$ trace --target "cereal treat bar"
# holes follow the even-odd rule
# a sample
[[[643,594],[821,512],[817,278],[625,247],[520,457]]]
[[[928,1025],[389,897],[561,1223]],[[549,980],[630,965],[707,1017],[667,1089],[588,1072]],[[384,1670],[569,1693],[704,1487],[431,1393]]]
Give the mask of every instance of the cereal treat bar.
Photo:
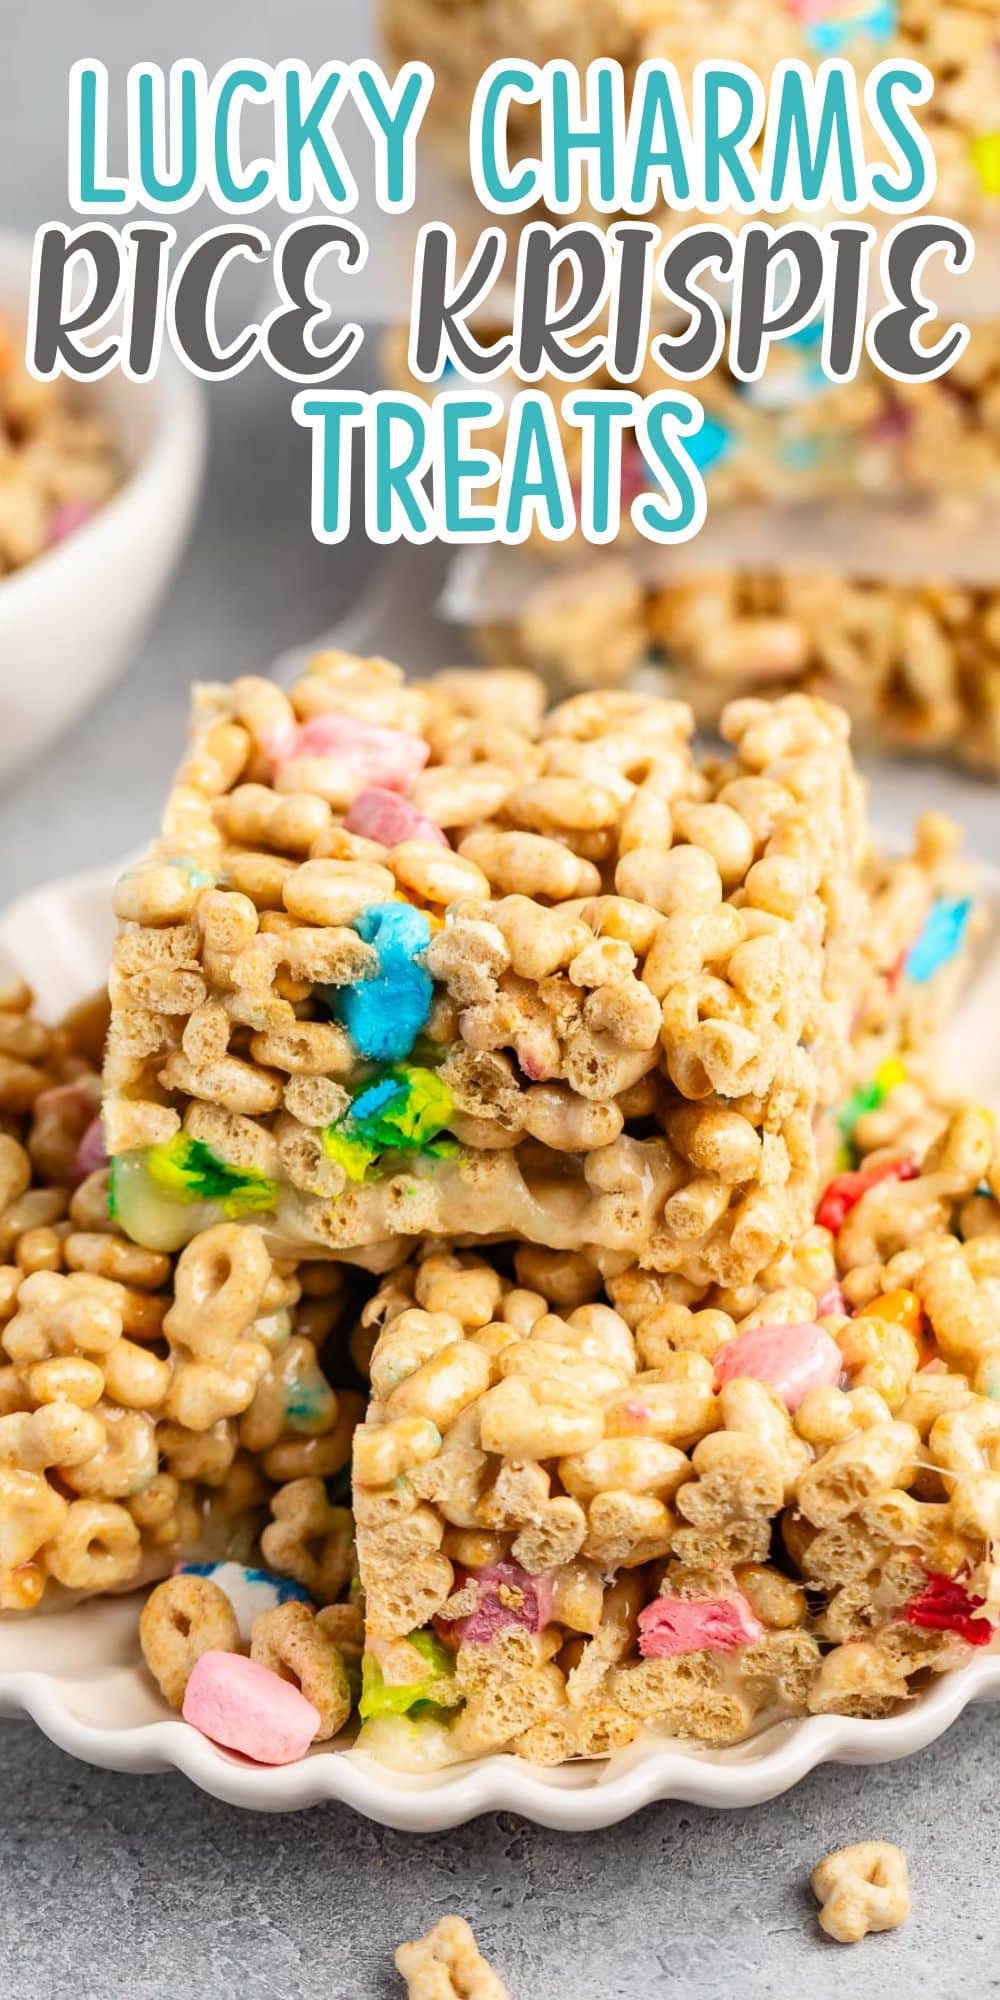
[[[913,1109],[904,1088],[871,1117],[876,1145],[823,1190],[813,1227],[755,1285],[699,1292],[679,1279],[626,1268],[602,1280],[587,1259],[522,1247],[487,1261],[432,1245],[385,1283],[365,1313],[375,1337],[368,1418],[354,1438],[354,1494],[366,1622],[361,1747],[387,1762],[417,1770],[504,1749],[545,1764],[612,1753],[646,1728],[712,1745],[733,1744],[779,1718],[814,1713],[884,1716],[994,1639],[1000,1619],[1000,1422],[995,1301],[1000,1264],[1000,1153],[991,1116],[975,1107]]]
[[[687,88],[699,60],[740,60],[766,78],[779,60],[796,57],[816,64],[830,56],[852,59],[863,72],[892,55],[927,64],[936,88],[921,118],[937,159],[937,212],[980,222],[995,220],[1000,187],[1000,72],[994,0],[382,0],[383,27],[391,54],[398,62],[419,59],[433,66],[436,84],[425,127],[457,174],[467,172],[468,134],[473,94],[480,75],[490,63],[504,57],[543,63],[558,56],[582,68],[599,57],[618,59],[631,79],[642,60],[665,59],[674,62]],[[535,107],[514,105],[509,126],[513,158],[536,142]]]
[[[245,1557],[253,1550],[270,1495],[274,1519],[264,1531],[273,1568],[309,1581],[327,1602],[340,1594],[353,1569],[351,1515],[329,1504],[321,1480],[346,1465],[362,1398],[332,1391],[317,1353],[341,1314],[341,1274],[334,1266],[298,1273],[272,1260],[259,1230],[224,1223],[195,1237],[178,1260],[128,1241],[108,1215],[108,1174],[100,1133],[100,1053],[107,1021],[107,1001],[77,1011],[54,1029],[35,1018],[28,989],[11,985],[0,992],[0,1611],[26,1611],[67,1597],[129,1588],[192,1556]]]
[[[288,695],[261,679],[201,691],[193,741],[151,856],[119,882],[104,1116],[117,1218],[135,1242],[171,1251],[208,1224],[256,1218],[278,1255],[326,1255],[388,1269],[417,1235],[512,1236],[576,1251],[583,1244],[702,1280],[754,1273],[808,1221],[815,1189],[813,1113],[839,1096],[851,1067],[849,1025],[867,975],[864,818],[843,716],[806,698],[735,704],[722,720],[729,752],[697,764],[686,707],[623,692],[579,696],[546,714],[541,685],[526,674],[457,672],[411,687],[388,663],[323,654]]]
[[[0,578],[27,563],[72,535],[110,496],[123,476],[120,455],[100,418],[88,406],[78,390],[71,396],[65,383],[37,382],[28,372],[18,352],[14,332],[0,323]]]
[[[646,663],[662,673],[665,690],[690,703],[700,724],[712,727],[727,702],[742,695],[804,689],[844,706],[862,738],[911,752],[951,751],[976,770],[1000,772],[1000,591],[939,582],[894,584],[814,570],[767,572],[704,571],[664,589],[648,588],[627,562],[612,557],[569,575],[552,574],[525,596],[515,619],[480,627],[478,637],[487,658],[523,662],[561,688],[619,684]]]

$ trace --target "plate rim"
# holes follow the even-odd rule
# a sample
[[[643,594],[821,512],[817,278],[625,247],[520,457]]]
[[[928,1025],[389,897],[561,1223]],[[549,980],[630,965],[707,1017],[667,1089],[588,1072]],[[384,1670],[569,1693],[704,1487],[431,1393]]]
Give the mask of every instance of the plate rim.
[[[81,1719],[63,1697],[58,1676],[27,1668],[0,1674],[0,1717],[28,1717],[58,1747],[84,1762],[135,1776],[176,1770],[218,1801],[254,1811],[281,1813],[336,1802],[383,1826],[407,1833],[444,1831],[492,1811],[510,1811],[558,1832],[592,1832],[617,1824],[653,1803],[672,1800],[714,1809],[746,1809],[783,1794],[823,1762],[859,1766],[909,1757],[938,1739],[971,1703],[1000,1697],[1000,1652],[945,1673],[908,1708],[889,1718],[870,1720],[832,1715],[794,1719],[774,1726],[779,1733],[774,1747],[741,1763],[724,1763],[709,1751],[647,1741],[604,1762],[557,1767],[543,1777],[539,1767],[506,1753],[424,1775],[391,1772],[356,1747],[321,1746],[297,1763],[279,1767],[260,1766],[220,1749],[177,1717],[119,1728],[100,1727]]]

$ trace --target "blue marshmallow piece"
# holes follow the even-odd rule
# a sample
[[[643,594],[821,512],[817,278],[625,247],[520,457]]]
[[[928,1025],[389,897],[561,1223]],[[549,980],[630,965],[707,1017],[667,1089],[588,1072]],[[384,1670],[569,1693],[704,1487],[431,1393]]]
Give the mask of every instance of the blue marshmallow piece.
[[[905,975],[913,984],[928,983],[936,972],[953,960],[961,948],[973,908],[973,898],[939,898],[935,901],[918,938],[908,954],[905,963]]]
[[[359,936],[373,947],[378,959],[378,974],[345,987],[324,989],[329,1006],[348,1031],[360,1054],[370,1061],[397,1062],[406,1059],[429,1016],[433,995],[433,980],[416,959],[430,943],[431,931],[426,915],[406,903],[374,904],[360,914],[353,925]]]
[[[893,38],[898,28],[898,0],[871,0],[870,4],[853,5],[824,17],[812,19],[806,29],[806,40],[815,53],[828,57],[843,55],[862,40],[882,48]]]
[[[686,448],[692,463],[705,474],[728,457],[733,447],[733,433],[725,424],[707,413],[698,430],[685,438]]]
[[[311,1606],[313,1600],[301,1585],[290,1578],[230,1561],[178,1564],[175,1573],[205,1577],[224,1591],[236,1616],[242,1641],[249,1642],[254,1620],[262,1613],[290,1600],[299,1601]]]

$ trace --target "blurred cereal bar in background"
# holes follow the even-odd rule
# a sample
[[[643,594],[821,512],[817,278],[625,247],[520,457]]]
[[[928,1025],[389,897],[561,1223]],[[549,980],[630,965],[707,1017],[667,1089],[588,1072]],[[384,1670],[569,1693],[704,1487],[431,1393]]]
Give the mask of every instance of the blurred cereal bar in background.
[[[558,57],[582,69],[598,58],[617,58],[631,83],[641,62],[652,59],[673,61],[686,87],[699,61],[742,61],[766,78],[778,62],[792,57],[816,64],[828,57],[847,58],[863,73],[891,56],[927,65],[934,79],[934,94],[921,116],[937,162],[936,211],[975,226],[996,221],[1000,191],[1000,73],[995,0],[748,0],[381,0],[382,30],[395,61],[422,60],[434,68],[436,83],[425,127],[456,175],[467,175],[469,125],[475,87],[487,65],[504,57],[539,63]],[[537,143],[537,107],[514,102],[509,126],[513,158]]]
[[[822,369],[823,321],[819,319],[773,344],[759,381],[738,381],[723,360],[691,386],[705,412],[702,428],[686,444],[705,482],[710,509],[751,504],[782,506],[850,498],[908,498],[939,511],[945,531],[952,523],[958,533],[971,509],[1000,501],[1000,322],[975,321],[967,349],[946,375],[934,381],[900,382],[885,376],[863,355],[856,379],[842,385],[831,382]],[[450,363],[436,385],[421,383],[409,372],[406,331],[394,328],[382,342],[383,368],[392,385],[426,397],[471,387]],[[642,544],[629,514],[632,502],[657,484],[632,431],[622,439],[619,543]],[[579,494],[584,447],[582,429],[561,416],[566,382],[549,375],[533,386],[551,398],[573,492]],[[580,552],[580,535],[558,543],[545,539],[535,520],[530,540],[537,551],[558,565]],[[629,386],[642,396],[663,391],[671,379],[650,353],[641,375]],[[474,330],[484,345],[503,334],[501,325],[483,321]],[[588,379],[598,391],[619,387],[611,373],[597,370]],[[505,396],[521,385],[509,374],[488,385]],[[662,311],[652,332],[671,333],[679,329]],[[931,347],[943,330],[931,323],[921,335]],[[502,433],[490,428],[490,449],[502,450]]]
[[[487,620],[477,630],[487,657],[528,664],[556,687],[620,684],[646,666],[665,693],[690,702],[700,725],[713,727],[725,703],[746,694],[774,695],[797,687],[842,705],[850,714],[860,737],[902,750],[953,753],[972,767],[992,774],[1000,770],[1000,588],[953,582],[882,581],[817,567],[781,571],[699,570],[658,588],[622,561],[606,558],[589,569],[543,577],[523,598],[511,620]]]

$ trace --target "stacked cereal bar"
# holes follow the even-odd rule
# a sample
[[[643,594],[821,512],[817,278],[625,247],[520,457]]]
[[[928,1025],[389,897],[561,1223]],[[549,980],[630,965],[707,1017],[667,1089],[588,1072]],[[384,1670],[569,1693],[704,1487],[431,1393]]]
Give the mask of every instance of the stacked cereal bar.
[[[670,59],[687,82],[700,60],[742,61],[765,78],[779,61],[795,57],[815,64],[827,57],[847,57],[864,71],[890,56],[926,64],[934,78],[934,96],[921,114],[937,160],[936,212],[981,222],[994,219],[1000,188],[1000,73],[994,0],[382,0],[383,25],[395,60],[421,60],[432,65],[436,81],[426,124],[456,173],[467,171],[468,132],[474,89],[487,65],[504,57],[540,63],[559,57],[582,69],[597,58],[616,58],[631,79],[642,61]],[[510,127],[513,158],[536,140],[531,106],[514,105]]]
[[[699,722],[712,727],[725,703],[740,696],[801,688],[843,705],[861,732],[893,747],[926,752],[950,750],[976,770],[1000,771],[1000,591],[945,582],[891,583],[816,568],[782,572],[707,570],[662,588],[650,587],[623,559],[611,558],[571,575],[553,574],[524,596],[515,619],[480,626],[479,639],[489,658],[524,661],[557,686],[618,685],[645,663],[662,672],[664,690],[690,702]]]
[[[27,989],[14,984],[0,991],[0,1611],[25,1611],[77,1596],[132,1588],[190,1557],[248,1558],[271,1501],[275,1519],[265,1531],[271,1562],[331,1600],[347,1585],[353,1565],[350,1515],[329,1506],[321,1481],[347,1463],[361,1399],[350,1391],[335,1395],[321,1369],[317,1351],[340,1316],[340,1273],[298,1271],[272,1260],[260,1232],[225,1222],[190,1241],[179,1260],[129,1242],[108,1217],[108,1174],[99,1126],[100,1080],[96,1070],[108,1017],[106,1003],[78,1010],[56,1029],[36,1018]]]
[[[117,1220],[137,1243],[171,1252],[210,1223],[258,1221],[280,1255],[331,1256],[386,1270],[418,1236],[518,1237],[575,1252],[587,1246],[701,1283],[750,1278],[808,1224],[816,1180],[813,1117],[852,1081],[851,1023],[873,977],[864,876],[871,865],[843,716],[805,697],[733,705],[724,719],[727,753],[698,763],[684,706],[620,692],[579,696],[546,714],[541,685],[525,674],[454,673],[419,687],[385,662],[321,655],[288,695],[258,679],[200,691],[192,745],[149,858],[120,881],[104,1118]]]
[[[485,1261],[434,1243],[386,1281],[364,1315],[374,1335],[369,1416],[354,1440],[355,1507],[367,1626],[361,1746],[401,1768],[424,1769],[503,1748],[542,1763],[609,1754],[648,1728],[714,1745],[734,1744],[773,1720],[814,1713],[884,1716],[992,1639],[1000,1616],[1000,1424],[995,1300],[1000,1266],[1000,1160],[992,1118],[971,1107],[944,1116],[903,1090],[854,1123],[855,1169],[839,1174],[821,1194],[815,1224],[750,1285],[708,1290],[621,1263],[600,1275],[588,1259],[515,1246]]]

